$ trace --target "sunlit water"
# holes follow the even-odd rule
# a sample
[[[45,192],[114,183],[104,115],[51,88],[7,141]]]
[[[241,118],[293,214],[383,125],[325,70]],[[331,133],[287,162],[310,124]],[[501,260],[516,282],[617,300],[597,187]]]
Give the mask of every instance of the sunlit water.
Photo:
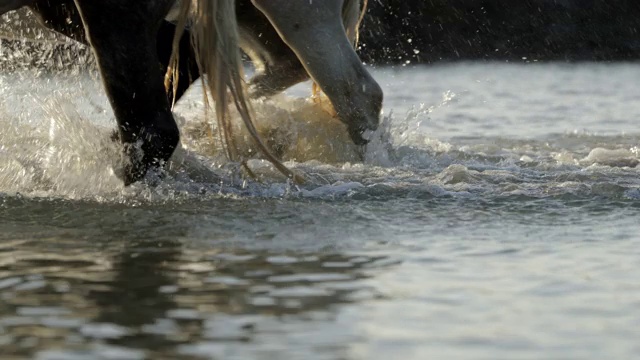
[[[297,120],[284,117],[282,109],[299,110],[307,105],[297,98],[310,86],[300,86],[274,103],[258,104],[259,115],[291,130],[291,121],[311,120],[302,130],[329,147],[322,149],[296,148],[288,165],[308,178],[306,185],[289,184],[259,160],[249,162],[263,182],[244,177],[241,166],[226,164],[187,134],[203,119],[198,88],[177,108],[186,145],[165,175],[148,178],[146,183],[124,189],[112,172],[119,153],[107,137],[115,122],[96,78],[2,74],[0,79],[0,352],[5,356],[63,359],[217,358],[221,359],[630,359],[640,356],[637,332],[640,325],[640,87],[640,64],[518,65],[489,63],[375,70],[374,74],[385,90],[385,121],[361,163],[340,157],[352,151],[337,133],[313,132],[328,114],[300,112]]]

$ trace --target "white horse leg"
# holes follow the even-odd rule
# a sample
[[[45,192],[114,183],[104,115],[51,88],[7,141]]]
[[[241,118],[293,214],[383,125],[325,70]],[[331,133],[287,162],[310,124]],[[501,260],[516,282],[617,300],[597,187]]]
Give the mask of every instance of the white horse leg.
[[[288,46],[294,51],[309,74],[330,99],[339,117],[347,126],[352,139],[357,144],[366,144],[368,141],[366,132],[377,129],[382,103],[382,90],[363,66],[346,35],[342,19],[343,0],[252,0],[253,4],[264,13]]]
[[[248,0],[239,0],[237,4],[236,12],[238,20],[240,39],[240,47],[251,59],[256,70],[249,82],[249,93],[252,98],[270,97],[298,83],[310,79],[308,74],[293,51],[281,38],[268,19]]]

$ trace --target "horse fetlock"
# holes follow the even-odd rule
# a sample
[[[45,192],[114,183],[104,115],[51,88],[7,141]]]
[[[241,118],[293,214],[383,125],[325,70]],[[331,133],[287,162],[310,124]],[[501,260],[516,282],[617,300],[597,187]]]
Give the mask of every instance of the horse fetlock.
[[[118,174],[122,179],[126,187],[127,186],[142,179],[150,169],[158,169],[162,168],[172,155],[179,143],[180,137],[178,128],[172,118],[171,121],[160,121],[156,124],[142,129],[137,134],[133,134],[121,129],[120,134],[120,138],[125,138],[130,139],[123,142],[123,164],[122,173]]]
[[[357,79],[356,83],[347,83],[345,88],[339,89],[328,89],[333,93],[333,104],[338,114],[339,119],[346,124],[351,138],[355,144],[362,145],[368,143],[372,137],[372,133],[378,129],[383,100],[383,92],[377,82],[364,70],[353,78]]]
[[[373,134],[377,129],[379,125],[379,116],[369,115],[361,115],[363,116],[358,116],[348,119],[351,121],[345,123],[347,127],[348,132],[351,139],[356,145],[366,145],[373,138]],[[340,119],[343,120],[342,116]]]

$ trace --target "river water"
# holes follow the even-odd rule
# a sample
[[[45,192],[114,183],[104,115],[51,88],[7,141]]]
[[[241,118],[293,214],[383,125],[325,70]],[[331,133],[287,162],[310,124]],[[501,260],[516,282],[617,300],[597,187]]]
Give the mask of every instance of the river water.
[[[0,74],[0,292],[0,351],[4,358],[66,359],[392,359],[628,359],[640,357],[640,166],[640,64],[548,64],[464,63],[438,66],[383,68],[372,71],[385,90],[385,122],[361,163],[339,158],[346,151],[318,153],[319,160],[299,148],[287,164],[310,179],[304,186],[287,183],[260,161],[250,162],[263,181],[241,178],[239,169],[191,146],[171,171],[125,189],[113,174],[114,147],[107,138],[114,121],[95,76]],[[175,109],[181,120],[192,123],[202,110],[197,89]],[[278,106],[296,107],[308,83],[290,91]],[[339,136],[316,133],[332,150],[345,145]],[[262,104],[261,116],[269,118],[276,109]]]

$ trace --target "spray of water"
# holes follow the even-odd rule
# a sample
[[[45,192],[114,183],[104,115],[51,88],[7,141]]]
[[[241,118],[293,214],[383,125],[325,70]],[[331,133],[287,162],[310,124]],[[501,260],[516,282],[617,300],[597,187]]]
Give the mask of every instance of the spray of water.
[[[151,189],[143,184],[125,190],[116,176],[121,159],[118,146],[109,138],[115,123],[112,114],[96,80],[88,77],[69,77],[41,76],[31,77],[24,75],[1,78],[0,89],[4,99],[0,107],[0,191],[6,193],[19,193],[37,196],[58,196],[69,198],[117,199],[127,195],[153,197]],[[379,131],[365,151],[352,143],[343,124],[333,115],[309,99],[297,98],[282,95],[269,100],[257,101],[254,105],[257,127],[271,149],[291,166],[309,174],[310,186],[333,184],[345,175],[334,175],[363,161],[370,166],[390,166],[393,161],[393,133],[391,116],[384,116]],[[244,156],[247,160],[244,165],[227,161],[216,137],[218,131],[207,129],[200,97],[194,94],[176,108],[176,115],[182,131],[183,147],[178,150],[162,174],[151,174],[147,182],[156,188],[169,185],[186,192],[217,189],[222,186],[244,188],[250,180],[246,169],[262,183],[281,183],[280,192],[285,192],[290,185],[281,175],[266,162],[257,158],[259,153],[247,133],[243,131],[240,118],[236,113],[231,114],[236,130],[237,141],[245,150]]]

